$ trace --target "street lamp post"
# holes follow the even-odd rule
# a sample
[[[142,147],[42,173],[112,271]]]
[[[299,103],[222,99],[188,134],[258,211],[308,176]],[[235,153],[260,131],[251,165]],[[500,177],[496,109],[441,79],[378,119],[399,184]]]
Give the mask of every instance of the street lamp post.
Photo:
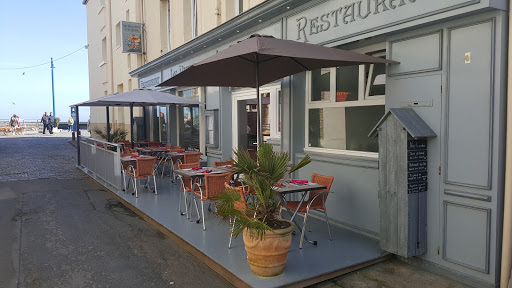
[[[52,84],[52,93],[53,109],[53,114],[55,118],[56,116],[55,109],[55,105],[54,88],[54,79],[53,70],[55,67],[53,65],[53,57],[51,57],[51,68]]]

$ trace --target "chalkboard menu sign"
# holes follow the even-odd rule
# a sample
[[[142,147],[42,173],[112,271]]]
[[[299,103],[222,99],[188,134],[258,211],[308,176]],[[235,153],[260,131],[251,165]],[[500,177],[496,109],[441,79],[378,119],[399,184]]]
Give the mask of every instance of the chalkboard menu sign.
[[[427,159],[427,140],[408,140],[407,150],[408,158],[407,166],[408,178],[408,194],[423,192],[427,192],[428,183],[427,168],[428,164]]]

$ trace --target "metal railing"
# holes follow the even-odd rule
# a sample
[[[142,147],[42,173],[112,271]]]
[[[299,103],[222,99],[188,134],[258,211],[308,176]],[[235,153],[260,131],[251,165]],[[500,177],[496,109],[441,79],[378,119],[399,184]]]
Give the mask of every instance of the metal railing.
[[[122,144],[112,143],[84,136],[79,136],[80,152],[80,165],[87,169],[87,171],[93,178],[102,180],[114,188],[119,192],[122,188],[122,177],[120,156]]]

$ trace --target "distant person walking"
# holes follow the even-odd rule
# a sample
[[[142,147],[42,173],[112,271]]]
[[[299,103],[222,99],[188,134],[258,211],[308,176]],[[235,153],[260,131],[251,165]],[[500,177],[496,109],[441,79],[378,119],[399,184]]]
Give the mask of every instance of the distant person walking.
[[[13,135],[15,134],[16,126],[17,128],[18,119],[16,114],[13,114],[13,115],[10,120],[9,124],[12,132],[12,136]]]
[[[41,121],[43,124],[43,133],[44,135],[47,128],[50,133],[50,131],[48,126],[49,116],[47,114],[47,112],[45,112],[41,119]]]
[[[55,118],[52,113],[51,111],[50,114],[48,118],[48,129],[51,135],[52,133],[53,135],[53,130],[55,122]]]
[[[74,119],[70,116],[68,120],[68,131],[72,131],[73,126],[74,122]]]

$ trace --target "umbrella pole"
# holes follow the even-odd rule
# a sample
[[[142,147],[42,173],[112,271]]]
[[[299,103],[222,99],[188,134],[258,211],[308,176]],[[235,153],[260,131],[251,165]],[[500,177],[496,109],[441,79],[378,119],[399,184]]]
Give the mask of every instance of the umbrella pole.
[[[80,139],[80,129],[79,125],[80,121],[79,116],[79,106],[75,106],[76,112],[77,133],[77,161],[78,161],[77,165],[79,166],[81,165],[80,156],[80,144],[81,146]]]
[[[259,63],[257,59],[256,64],[256,83],[257,103],[257,143],[258,147],[262,142],[262,136],[261,117],[261,108],[259,88]]]
[[[106,134],[107,138],[107,142],[110,142],[110,117],[109,117],[110,115],[109,106],[106,106],[106,128],[107,136]]]
[[[131,147],[133,150],[134,146],[134,132],[133,125],[134,127],[133,110],[133,104],[130,104],[130,127]]]

